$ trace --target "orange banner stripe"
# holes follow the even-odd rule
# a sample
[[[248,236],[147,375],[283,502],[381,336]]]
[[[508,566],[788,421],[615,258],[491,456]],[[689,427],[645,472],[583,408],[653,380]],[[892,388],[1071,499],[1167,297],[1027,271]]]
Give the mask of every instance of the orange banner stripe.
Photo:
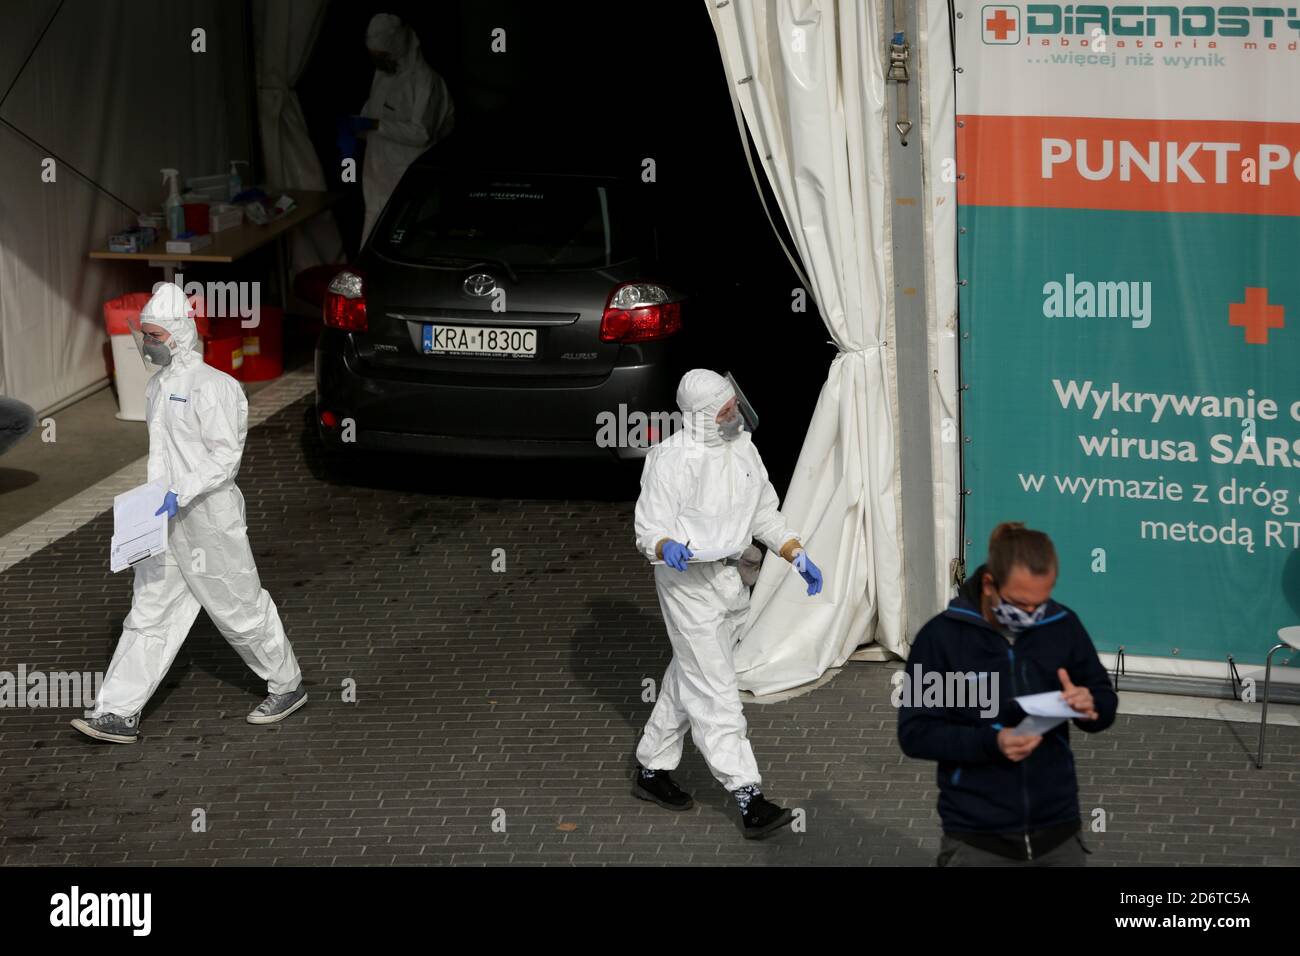
[[[961,115],[957,131],[958,201],[970,205],[1222,213],[1300,216],[1300,124],[1261,122]]]

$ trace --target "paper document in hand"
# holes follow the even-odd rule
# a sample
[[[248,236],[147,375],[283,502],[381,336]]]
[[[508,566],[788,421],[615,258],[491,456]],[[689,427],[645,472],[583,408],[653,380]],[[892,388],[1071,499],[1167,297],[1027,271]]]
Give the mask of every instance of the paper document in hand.
[[[687,563],[700,563],[721,560],[737,553],[736,549],[720,548],[701,548],[697,549],[691,548],[692,556]],[[666,563],[662,560],[653,560],[651,564],[662,565]]]
[[[1082,718],[1086,716],[1070,707],[1064,700],[1061,691],[1052,691],[1043,693],[1016,697],[1015,702],[1029,715],[1067,719]]]
[[[110,569],[114,574],[141,560],[166,550],[168,517],[165,512],[160,515],[155,514],[164,501],[167,491],[166,482],[160,480],[137,487],[114,498],[114,525],[110,553]]]
[[[1012,728],[1013,735],[1022,736],[1034,736],[1043,734],[1064,722],[1065,718],[1052,718],[1033,715],[1028,715],[1016,727]]]

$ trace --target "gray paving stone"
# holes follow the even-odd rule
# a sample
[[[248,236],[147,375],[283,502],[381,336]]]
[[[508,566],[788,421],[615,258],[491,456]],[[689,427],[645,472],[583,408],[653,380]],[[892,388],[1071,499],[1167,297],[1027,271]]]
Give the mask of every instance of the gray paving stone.
[[[934,766],[902,757],[896,744],[887,667],[853,663],[825,687],[783,703],[745,707],[770,796],[805,811],[806,831],[751,844],[738,834],[732,805],[690,746],[677,777],[698,800],[693,810],[673,815],[628,795],[633,748],[651,706],[641,701],[642,679],[660,680],[669,655],[651,579],[630,545],[632,502],[603,492],[615,479],[595,473],[581,486],[540,494],[519,479],[465,466],[450,492],[432,461],[352,485],[326,480],[307,424],[308,402],[297,402],[251,430],[239,481],[247,499],[250,534],[264,584],[275,597],[305,672],[312,700],[298,716],[268,729],[242,720],[261,697],[257,682],[202,615],[143,719],[144,742],[131,748],[95,747],[66,726],[75,710],[0,710],[0,857],[3,864],[245,865],[931,865],[938,843]],[[1250,728],[1194,719],[1122,717],[1104,735],[1073,734],[1085,821],[1094,807],[1107,811],[1107,832],[1086,834],[1094,865],[1300,865],[1300,729],[1271,730],[1267,766],[1254,770]],[[0,669],[89,670],[105,667],[130,604],[130,579],[103,569],[110,517],[89,514],[81,501],[72,532],[13,561],[0,575]],[[492,548],[506,549],[507,573],[491,572]],[[190,829],[196,807],[207,811],[207,832]],[[356,681],[357,703],[339,698],[345,680]],[[496,810],[505,811],[506,833],[492,830]]]

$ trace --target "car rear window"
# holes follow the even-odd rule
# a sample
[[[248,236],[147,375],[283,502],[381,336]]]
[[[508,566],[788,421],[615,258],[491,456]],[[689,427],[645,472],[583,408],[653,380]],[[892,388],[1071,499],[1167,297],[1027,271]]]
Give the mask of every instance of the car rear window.
[[[380,249],[388,256],[414,261],[462,260],[486,257],[503,260],[514,268],[576,268],[608,265],[634,255],[622,218],[618,183],[551,178],[483,177],[428,174],[406,183],[376,232]]]

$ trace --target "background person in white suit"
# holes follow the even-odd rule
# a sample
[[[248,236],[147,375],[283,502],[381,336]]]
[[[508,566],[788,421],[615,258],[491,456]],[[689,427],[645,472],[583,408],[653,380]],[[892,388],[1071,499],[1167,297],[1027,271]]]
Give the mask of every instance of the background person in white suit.
[[[365,136],[367,142],[362,173],[365,214],[361,244],[365,244],[379,216],[404,173],[417,157],[451,133],[454,123],[454,105],[444,79],[425,62],[416,34],[394,14],[377,14],[369,23],[365,44],[376,66],[369,97],[359,116],[353,118],[354,131]]]

